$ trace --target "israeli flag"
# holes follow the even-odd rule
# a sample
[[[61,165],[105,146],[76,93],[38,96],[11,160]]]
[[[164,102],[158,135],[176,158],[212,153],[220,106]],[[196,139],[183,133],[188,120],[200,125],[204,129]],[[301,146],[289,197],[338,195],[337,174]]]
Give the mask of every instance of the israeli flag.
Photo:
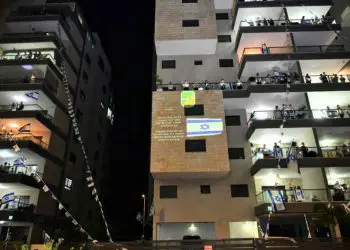
[[[15,198],[14,193],[14,192],[7,194],[2,197],[2,204],[10,203],[10,202],[14,201]]]
[[[25,159],[22,157],[19,158],[14,161],[14,162],[13,166],[16,167],[24,167],[25,165]]]
[[[30,98],[36,100],[38,100],[39,96],[39,92],[28,92],[30,93],[26,93],[25,95]]]
[[[296,189],[295,192],[296,201],[303,201],[304,199],[304,195],[302,190],[300,189]]]
[[[209,136],[222,134],[223,130],[223,123],[222,119],[218,119],[200,118],[187,118],[186,122],[187,128],[187,137],[188,137]]]
[[[283,195],[281,190],[268,190],[268,191],[271,201],[273,207],[275,212],[282,211],[286,210],[285,204],[284,202]]]

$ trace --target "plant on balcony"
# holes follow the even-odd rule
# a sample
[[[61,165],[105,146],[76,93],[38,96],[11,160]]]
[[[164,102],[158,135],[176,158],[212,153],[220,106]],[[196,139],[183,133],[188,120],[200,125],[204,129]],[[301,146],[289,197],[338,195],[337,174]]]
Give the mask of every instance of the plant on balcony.
[[[314,212],[315,214],[313,220],[316,225],[324,226],[330,228],[331,232],[333,238],[338,238],[338,239],[342,238],[339,225],[338,221],[339,211],[337,207],[334,207],[330,204],[320,203],[316,203],[314,206]]]
[[[158,74],[157,74],[155,78],[156,78],[156,82],[157,86],[158,84],[162,84],[163,80],[160,78]]]

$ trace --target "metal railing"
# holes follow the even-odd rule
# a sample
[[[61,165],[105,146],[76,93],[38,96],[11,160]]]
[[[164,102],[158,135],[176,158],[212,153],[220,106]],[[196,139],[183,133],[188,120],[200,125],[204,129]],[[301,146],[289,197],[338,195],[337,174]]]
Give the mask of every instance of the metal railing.
[[[328,198],[328,194],[329,190],[325,189],[302,189],[303,194],[304,198],[303,202],[325,202],[329,201]],[[285,203],[293,203],[298,202],[296,197],[295,190],[285,189],[287,190],[281,190],[284,200]],[[260,193],[256,195],[257,200],[258,204],[271,203],[272,203],[271,198],[268,191],[266,190],[265,190]]]
[[[35,205],[20,201],[13,201],[3,204],[1,204],[0,209],[0,210],[4,211],[13,210],[22,210],[33,209],[34,211],[34,206]]]
[[[0,105],[0,112],[17,111],[17,112],[24,111],[37,111],[41,113],[45,118],[51,121],[53,120],[53,118],[49,113],[48,115],[48,110],[46,110],[39,105],[37,104],[31,104],[23,105],[23,106],[22,110],[20,107],[13,104],[11,105]]]
[[[341,110],[335,109],[324,109],[302,110],[295,110],[291,109],[279,110],[259,111],[255,111],[250,114],[250,118],[248,122],[249,123],[255,120],[289,120],[312,119],[325,119],[346,118],[350,117],[350,109],[345,109],[341,108]]]
[[[48,143],[44,142],[43,140],[43,136],[36,136],[29,133],[25,133],[27,134],[22,134],[12,135],[12,138],[16,141],[30,141],[38,145],[47,150],[48,150],[49,146]],[[0,134],[0,141],[8,141],[8,139],[6,135],[4,134]]]
[[[344,45],[315,45],[313,46],[292,46],[270,47],[266,47],[264,50],[267,52],[263,52],[263,48],[261,47],[252,47],[244,48],[242,56],[242,59],[244,55],[253,55],[274,54],[278,54],[299,53],[314,53],[335,52],[342,52],[346,51]]]
[[[182,83],[178,83],[160,84],[157,85],[157,91],[171,91],[192,90],[222,90],[226,91],[235,90],[239,90],[246,89],[246,84],[241,82],[224,82],[226,83],[220,85],[220,83],[218,82],[206,82],[202,81],[204,82],[194,83],[188,83],[188,87]]]
[[[0,165],[0,175],[6,174],[13,175],[23,175],[32,176],[36,175],[43,176],[43,173],[39,172],[35,169],[33,169],[33,167],[37,168],[37,165],[28,165],[18,166]]]
[[[290,20],[282,19],[278,20],[268,19],[260,19],[253,21],[241,21],[240,23],[240,27],[257,27],[278,26],[294,26],[298,25],[300,26],[307,25],[305,26],[315,25],[325,25],[334,24],[334,19],[329,18],[329,19],[322,20],[312,19],[288,19]]]

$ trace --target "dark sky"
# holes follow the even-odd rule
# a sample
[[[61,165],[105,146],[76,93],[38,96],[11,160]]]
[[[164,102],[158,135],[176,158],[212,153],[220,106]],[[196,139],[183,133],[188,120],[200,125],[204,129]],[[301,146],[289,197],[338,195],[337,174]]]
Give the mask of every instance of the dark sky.
[[[77,0],[92,31],[98,32],[104,46],[105,51],[112,65],[113,75],[112,85],[114,89],[114,99],[116,104],[115,123],[113,137],[113,160],[111,166],[111,173],[108,179],[108,189],[103,191],[105,212],[108,220],[111,224],[113,240],[135,239],[141,235],[142,226],[135,219],[137,212],[142,211],[142,204],[141,194],[147,192],[149,168],[150,138],[151,96],[153,47],[154,21],[154,0],[127,0],[123,1],[109,0]]]

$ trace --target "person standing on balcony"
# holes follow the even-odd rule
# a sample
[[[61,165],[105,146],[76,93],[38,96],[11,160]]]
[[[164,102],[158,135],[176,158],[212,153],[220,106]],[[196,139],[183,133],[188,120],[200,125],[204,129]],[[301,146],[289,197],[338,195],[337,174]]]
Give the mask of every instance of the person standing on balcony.
[[[309,74],[307,73],[305,76],[305,80],[307,84],[311,84],[311,78]]]
[[[344,118],[344,111],[339,107],[341,106],[337,105],[337,111],[340,118]]]
[[[265,42],[263,45],[262,43],[262,54],[269,54],[269,49],[266,44]]]
[[[189,90],[189,84],[187,80],[185,80],[182,85],[183,86],[183,90]]]
[[[224,79],[222,78],[219,84],[220,85],[220,89],[223,90],[225,90],[226,87],[224,86],[226,85]]]
[[[307,157],[308,152],[308,148],[305,146],[304,142],[301,143],[302,147],[301,145],[300,150],[301,152],[303,157]]]
[[[342,75],[340,75],[340,81],[341,83],[345,83],[346,81],[345,77]]]

